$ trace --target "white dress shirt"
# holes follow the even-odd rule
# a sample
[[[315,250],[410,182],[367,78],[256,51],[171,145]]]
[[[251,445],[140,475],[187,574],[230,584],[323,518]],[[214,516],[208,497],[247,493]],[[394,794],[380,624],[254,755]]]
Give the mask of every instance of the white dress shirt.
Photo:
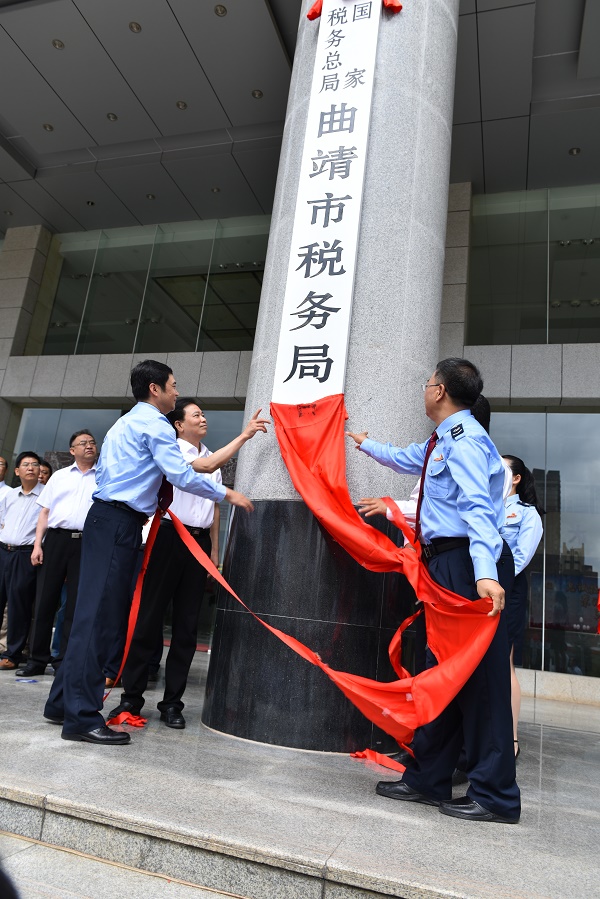
[[[174,488],[174,494],[173,501],[170,507],[176,516],[188,527],[210,528],[214,519],[215,502]],[[198,457],[206,458],[212,454],[202,443],[199,453],[197,447],[178,437],[177,442],[185,461],[189,464]],[[221,485],[222,479],[220,470],[217,470],[213,473],[204,476],[211,479],[217,484]]]
[[[78,531],[82,530],[87,514],[92,503],[92,494],[96,487],[96,465],[83,473],[75,462],[67,468],[61,469],[54,473],[46,485],[37,501],[38,506],[49,509],[48,528],[60,528]]]
[[[0,481],[0,503],[2,500],[8,493],[11,489],[5,481]]]
[[[39,508],[36,502],[44,486],[37,483],[29,494],[24,494],[21,486],[10,489],[0,500],[0,542],[12,545],[29,546],[34,544],[37,521],[39,516]]]

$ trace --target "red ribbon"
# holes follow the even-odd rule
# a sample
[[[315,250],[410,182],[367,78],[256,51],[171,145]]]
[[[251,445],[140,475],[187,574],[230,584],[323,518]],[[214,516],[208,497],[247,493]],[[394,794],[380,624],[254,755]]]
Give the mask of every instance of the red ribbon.
[[[390,498],[385,498],[395,523],[410,541],[402,549],[361,518],[352,505],[345,477],[344,423],[347,417],[343,395],[335,395],[306,406],[270,404],[281,451],[294,485],[316,517],[343,548],[369,570],[403,572],[413,587],[418,598],[427,605],[426,623],[428,643],[439,664],[413,677],[400,665],[401,636],[416,615],[404,621],[390,644],[390,660],[400,680],[386,683],[335,670],[323,662],[318,654],[297,640],[263,621],[238,596],[173,512],[168,513],[179,536],[195,558],[259,623],[305,660],[320,668],[367,718],[403,745],[411,742],[415,728],[435,719],[461,689],[484,656],[497,627],[498,617],[486,617],[492,605],[488,598],[472,602],[441,587],[432,580],[420,559],[421,547],[396,504]],[[135,627],[144,576],[160,518],[157,513],[149,535],[131,609],[124,658],[117,678],[121,676]],[[378,761],[379,754],[366,750],[355,756]],[[383,757],[388,767],[401,771],[399,764]]]

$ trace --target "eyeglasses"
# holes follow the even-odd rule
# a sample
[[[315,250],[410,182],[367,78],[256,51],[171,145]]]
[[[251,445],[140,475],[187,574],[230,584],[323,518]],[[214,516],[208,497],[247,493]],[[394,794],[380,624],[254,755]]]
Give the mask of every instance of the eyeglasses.
[[[96,441],[94,440],[85,440],[77,443],[72,444],[72,446],[79,446],[83,447],[92,446],[96,446]]]
[[[25,469],[34,468],[40,468],[40,463],[34,462],[29,462],[25,463],[21,463],[20,467]]]
[[[423,392],[425,392],[427,388],[431,387],[444,386],[440,383],[435,383],[431,384],[427,383],[423,383],[425,384],[422,384],[422,388]]]

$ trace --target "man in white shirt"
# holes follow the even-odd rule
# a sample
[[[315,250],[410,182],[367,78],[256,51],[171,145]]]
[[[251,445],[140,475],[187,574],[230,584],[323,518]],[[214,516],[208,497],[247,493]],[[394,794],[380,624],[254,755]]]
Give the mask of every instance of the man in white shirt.
[[[59,655],[51,661],[56,671],[63,658],[71,628],[77,595],[81,550],[81,539],[84,522],[92,502],[92,494],[96,486],[95,481],[97,449],[94,437],[86,430],[79,430],[70,437],[69,450],[74,460],[73,465],[55,472],[44,487],[37,501],[39,515],[31,561],[34,566],[41,566],[38,580],[34,619],[30,642],[30,657],[25,666],[17,670],[17,676],[29,677],[44,674],[47,665],[51,660],[51,641],[54,618],[60,605],[63,583],[67,583],[67,597]]]
[[[138,715],[144,703],[143,694],[147,686],[149,665],[162,629],[164,615],[169,602],[173,600],[172,637],[165,667],[165,689],[163,699],[158,705],[161,719],[168,727],[180,729],[185,727],[182,698],[196,647],[198,619],[206,582],[207,573],[192,556],[177,534],[171,521],[167,517],[162,519],[147,569],[137,623],[127,660],[122,675],[123,691],[120,704],[109,713],[109,720],[124,712]],[[241,434],[225,447],[212,454],[202,443],[207,431],[207,421],[195,399],[178,398],[173,411],[166,415],[177,433],[177,442],[185,460],[217,482],[221,483],[220,467],[234,455],[244,443],[259,431],[266,432],[267,421],[259,418],[261,409],[257,411]],[[218,562],[219,504],[174,488],[171,509],[217,566]]]
[[[0,499],[0,620],[6,607],[8,617],[7,648],[0,659],[0,670],[12,670],[18,668],[29,631],[36,590],[36,568],[30,563],[39,511],[36,501],[43,487],[38,483],[40,459],[36,453],[27,451],[19,454],[16,461],[15,473],[22,484],[10,490]]]

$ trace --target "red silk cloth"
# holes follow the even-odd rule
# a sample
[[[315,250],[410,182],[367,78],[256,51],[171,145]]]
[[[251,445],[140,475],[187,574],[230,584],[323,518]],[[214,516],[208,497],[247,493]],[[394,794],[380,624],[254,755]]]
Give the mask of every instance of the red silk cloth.
[[[402,744],[411,742],[415,728],[431,721],[439,715],[466,682],[485,654],[497,626],[498,618],[487,618],[492,602],[488,600],[469,601],[437,585],[430,577],[420,558],[421,548],[395,502],[386,498],[396,524],[412,543],[401,549],[361,518],[352,505],[345,477],[345,449],[344,426],[347,417],[343,395],[335,395],[307,405],[270,404],[281,452],[295,487],[313,513],[336,541],[357,561],[367,569],[380,572],[395,571],[404,573],[421,601],[427,604],[427,627],[428,643],[439,662],[437,666],[413,677],[401,664],[401,641],[403,633],[417,615],[411,616],[401,624],[389,647],[390,660],[399,679],[388,684],[330,668],[318,654],[294,638],[273,627],[254,614],[233,590],[177,517],[168,512],[178,534],[197,561],[263,626],[305,660],[320,668],[367,718]],[[123,660],[116,681],[121,677],[135,627],[145,573],[160,520],[157,512],[149,534],[131,608]],[[383,757],[369,749],[355,755],[381,764]],[[403,766],[387,758],[386,766],[402,772]]]
[[[406,576],[418,597],[427,607],[427,642],[439,662],[437,666],[413,677],[402,667],[400,659],[401,635],[414,618],[404,621],[389,646],[390,660],[400,680],[384,683],[337,671],[319,663],[326,674],[369,719],[401,743],[410,742],[415,728],[431,721],[446,707],[467,681],[485,654],[498,625],[498,618],[486,617],[492,606],[489,599],[472,602],[449,591],[434,582],[420,558],[421,547],[396,504],[385,498],[396,524],[410,541],[410,545],[400,548],[361,518],[351,502],[345,476],[345,399],[340,393],[305,405],[270,404],[281,452],[294,486],[323,527],[363,567],[377,572],[398,571]]]
[[[312,21],[320,17],[322,12],[323,0],[315,0],[308,13],[307,14],[307,18]],[[389,9],[393,12],[400,12],[402,9],[402,3],[398,0],[383,0],[383,6]]]

